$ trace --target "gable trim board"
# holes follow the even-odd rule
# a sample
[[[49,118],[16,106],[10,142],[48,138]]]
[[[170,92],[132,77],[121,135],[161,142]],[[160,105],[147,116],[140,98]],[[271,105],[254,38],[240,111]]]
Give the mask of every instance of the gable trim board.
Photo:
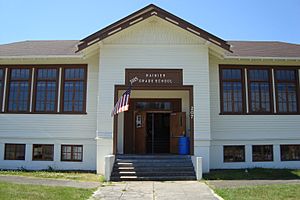
[[[6,113],[4,109],[0,116],[0,168],[5,169],[23,167],[30,169],[42,169],[51,166],[57,169],[97,170],[98,173],[104,173],[104,156],[111,154],[123,154],[124,145],[124,112],[112,118],[110,114],[115,102],[126,89],[126,70],[133,70],[149,71],[149,80],[165,76],[162,72],[168,69],[180,70],[182,74],[180,86],[153,85],[133,86],[131,96],[135,99],[154,101],[158,99],[181,99],[182,112],[186,112],[186,132],[191,138],[190,152],[194,155],[203,157],[203,171],[207,172],[212,169],[263,167],[276,168],[299,168],[300,161],[281,161],[281,145],[300,145],[299,128],[300,113],[285,115],[273,114],[267,115],[247,114],[249,93],[245,84],[245,112],[241,115],[220,115],[221,106],[220,81],[219,66],[238,66],[243,68],[250,67],[262,68],[267,67],[280,67],[284,69],[292,68],[300,72],[300,45],[278,42],[225,41],[152,4],[120,20],[81,40],[43,41],[26,41],[0,45],[0,69],[5,68],[3,93],[6,97],[10,78],[7,72],[10,66],[23,67],[56,66],[87,65],[86,112],[74,115],[61,113],[60,114]],[[53,161],[32,162],[32,150],[34,144],[54,144],[54,150]],[[61,162],[61,145],[83,145],[82,162]],[[17,144],[26,144],[25,161],[4,160],[4,151],[6,143]],[[253,145],[273,145],[273,161],[263,162],[252,162]],[[224,162],[224,146],[239,146],[244,152],[244,162]],[[57,101],[58,108],[63,103],[60,97]],[[272,82],[274,78],[274,70],[272,70]],[[243,80],[248,85],[246,75]],[[59,84],[63,80],[60,75]],[[164,38],[169,39],[165,43]],[[58,91],[62,91],[61,85]]]

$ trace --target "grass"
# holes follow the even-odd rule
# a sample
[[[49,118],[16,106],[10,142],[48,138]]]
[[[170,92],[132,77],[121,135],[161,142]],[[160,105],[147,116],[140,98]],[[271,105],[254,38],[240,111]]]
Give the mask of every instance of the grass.
[[[291,200],[298,200],[300,196],[300,184],[294,184],[296,185],[288,184],[284,184],[280,185],[273,185],[255,186],[247,187],[231,188],[219,189],[215,189],[215,192],[220,196],[226,200],[270,200],[268,199],[276,200],[280,200],[284,199]]]
[[[80,200],[87,199],[91,196],[95,189],[85,189],[66,187],[41,186],[39,185],[28,185],[9,183],[4,182],[0,182],[0,199],[11,200],[16,200],[14,199],[23,200],[37,200],[37,199],[41,200],[45,199],[50,200],[66,200],[64,199],[71,200]]]
[[[252,169],[247,169],[247,172],[245,169],[229,170],[213,170],[209,173],[203,175],[204,180],[285,180],[296,179],[300,179],[300,169],[272,169],[258,168],[254,168]]]
[[[24,176],[28,177],[47,178],[56,179],[75,180],[79,181],[96,182],[104,182],[104,176],[95,174],[96,173],[78,172],[69,172],[49,171],[33,171],[15,170],[2,170],[1,172],[0,170],[0,175],[7,175]]]

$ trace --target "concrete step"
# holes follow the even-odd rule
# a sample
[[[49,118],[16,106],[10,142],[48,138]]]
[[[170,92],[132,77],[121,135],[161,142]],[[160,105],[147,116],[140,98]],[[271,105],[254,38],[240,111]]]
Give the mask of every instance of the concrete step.
[[[173,166],[169,167],[153,166],[143,166],[139,167],[129,166],[121,167],[123,166],[114,166],[113,171],[134,171],[138,172],[147,171],[153,171],[151,172],[160,171],[166,172],[173,171],[192,171],[194,170],[193,166],[184,167],[186,166],[181,167]]]
[[[196,177],[194,176],[153,176],[149,177],[135,176],[111,176],[111,181],[170,181],[187,180],[196,180]]]
[[[121,172],[114,171],[113,173],[112,171],[112,176],[132,176],[145,177],[162,176],[195,176],[195,172],[191,171],[187,172],[176,171],[164,172],[151,172],[145,171],[141,172],[131,171],[119,171]]]
[[[116,161],[114,162],[120,163],[118,162],[123,163],[181,163],[185,162],[188,163],[191,161],[187,159],[116,159]]]
[[[114,164],[116,165],[114,166],[119,167],[151,167],[165,167],[165,168],[177,166],[175,167],[193,167],[192,163],[186,162],[179,162],[175,164],[176,163],[168,162],[161,163],[159,162],[152,162],[146,163],[142,162],[138,163],[126,162],[118,162]]]
[[[117,154],[116,159],[189,159],[192,157],[189,155],[118,155]]]

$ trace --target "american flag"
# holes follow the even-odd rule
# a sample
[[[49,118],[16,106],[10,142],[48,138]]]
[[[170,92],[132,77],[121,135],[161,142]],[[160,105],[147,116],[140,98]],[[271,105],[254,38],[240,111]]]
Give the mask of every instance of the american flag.
[[[131,89],[131,87],[128,88],[130,89],[127,89],[119,99],[113,109],[111,113],[111,115],[112,117],[117,114],[128,110],[129,108],[129,104]]]

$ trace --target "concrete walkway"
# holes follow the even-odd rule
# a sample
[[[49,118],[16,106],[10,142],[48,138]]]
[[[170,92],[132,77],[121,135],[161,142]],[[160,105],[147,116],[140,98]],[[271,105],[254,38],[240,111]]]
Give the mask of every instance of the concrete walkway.
[[[185,181],[165,182],[148,181],[144,182],[115,182],[106,184],[101,187],[96,191],[91,199],[94,200],[157,200],[205,200],[218,200],[218,198],[214,195],[212,191],[206,184],[202,182],[192,181]]]
[[[293,180],[218,180],[206,181],[208,185],[209,185],[213,188],[224,188],[241,187],[250,186],[261,185],[280,184],[300,184],[300,179],[295,179]]]
[[[102,184],[99,182],[84,182],[72,180],[51,179],[41,178],[30,177],[18,176],[10,176],[0,175],[0,181],[15,183],[22,184],[44,185],[51,186],[63,186],[67,187],[84,188],[95,188],[100,186]]]

